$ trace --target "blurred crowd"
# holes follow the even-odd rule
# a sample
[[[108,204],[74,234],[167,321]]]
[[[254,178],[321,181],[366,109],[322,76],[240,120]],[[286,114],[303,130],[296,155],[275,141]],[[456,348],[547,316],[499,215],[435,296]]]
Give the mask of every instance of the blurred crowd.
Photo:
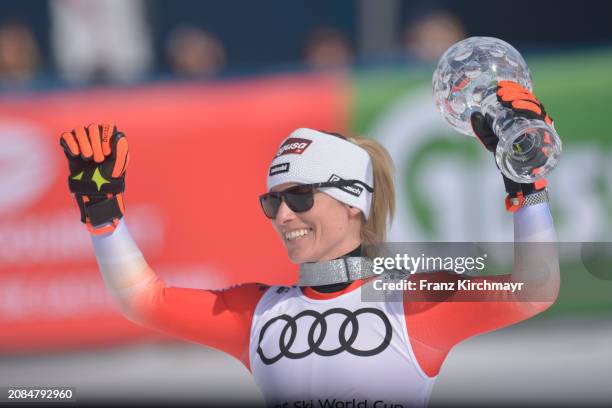
[[[237,52],[218,35],[214,29],[189,18],[191,8],[206,9],[206,3],[177,1],[173,8],[182,10],[185,19],[175,18],[172,27],[160,31],[152,21],[163,19],[167,3],[160,7],[160,0],[26,0],[21,7],[13,7],[5,11],[0,19],[0,87],[4,89],[25,88],[34,83],[57,81],[66,84],[127,83],[157,76],[211,78],[237,68],[244,69],[249,67],[233,62],[229,56]],[[425,61],[436,61],[448,46],[465,37],[466,33],[460,20],[450,12],[436,7],[414,14],[395,37],[392,46],[394,55]],[[280,63],[313,70],[342,69],[365,57],[358,48],[354,34],[323,19],[323,23],[302,29],[303,33],[293,46],[299,53],[294,60]],[[25,10],[43,15],[46,21],[35,26],[27,20]],[[263,62],[257,67],[265,66],[265,53],[261,53]],[[269,61],[270,65],[279,65],[278,61]],[[237,30],[241,29],[240,23],[236,21]],[[41,47],[41,40],[49,42]]]

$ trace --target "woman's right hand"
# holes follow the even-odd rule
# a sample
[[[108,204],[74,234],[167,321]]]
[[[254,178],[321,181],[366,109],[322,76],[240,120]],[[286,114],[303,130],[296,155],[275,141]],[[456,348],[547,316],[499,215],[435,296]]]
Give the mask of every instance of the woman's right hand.
[[[129,154],[127,138],[111,124],[91,124],[86,127],[77,127],[69,132],[65,132],[61,135],[60,143],[68,160],[70,174],[68,178],[69,189],[74,195],[81,214],[81,221],[86,224],[90,232],[95,235],[114,231],[124,213],[123,194],[125,187],[125,174],[129,159]]]

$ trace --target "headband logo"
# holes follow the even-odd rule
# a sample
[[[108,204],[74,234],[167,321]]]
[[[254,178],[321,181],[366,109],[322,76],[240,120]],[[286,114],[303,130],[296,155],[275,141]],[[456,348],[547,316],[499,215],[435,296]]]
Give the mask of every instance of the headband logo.
[[[345,186],[337,187],[344,191],[356,197],[359,197],[362,193],[364,188],[358,185],[348,185],[350,186]],[[328,181],[331,182],[340,181],[345,180],[340,177],[334,174],[332,174],[332,175]]]
[[[269,176],[273,176],[281,173],[285,173],[289,171],[290,162],[285,162],[287,163],[281,163],[270,167],[269,172]]]
[[[281,145],[277,153],[276,157],[278,157],[287,154],[299,154],[301,155],[312,142],[311,140],[299,138],[289,138]]]

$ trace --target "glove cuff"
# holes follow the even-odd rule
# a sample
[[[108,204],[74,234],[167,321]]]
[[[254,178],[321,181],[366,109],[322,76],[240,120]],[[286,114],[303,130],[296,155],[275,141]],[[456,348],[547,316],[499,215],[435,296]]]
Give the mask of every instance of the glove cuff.
[[[505,202],[506,210],[513,213],[517,211],[521,208],[528,206],[542,203],[549,202],[549,198],[548,193],[546,188],[542,189],[544,190],[540,190],[531,194],[525,195],[521,192],[517,193],[517,195],[513,197],[510,196],[510,194],[506,197]]]
[[[529,205],[538,204],[543,201],[536,201],[541,200],[545,197],[545,202],[548,201],[548,191],[545,189],[549,182],[545,179],[541,179],[533,183],[521,184],[514,182],[503,175],[506,188],[507,195],[505,200],[506,210],[510,212],[516,212],[521,208]]]
[[[122,194],[112,195],[113,194],[91,196],[76,194],[74,195],[81,213],[81,221],[86,224],[87,228],[92,234],[96,235],[114,231],[119,221],[124,216],[124,208]]]

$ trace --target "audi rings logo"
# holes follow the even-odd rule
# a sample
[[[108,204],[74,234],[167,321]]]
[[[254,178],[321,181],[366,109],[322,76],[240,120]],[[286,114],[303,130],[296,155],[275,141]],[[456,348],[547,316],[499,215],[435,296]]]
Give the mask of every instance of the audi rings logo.
[[[334,356],[346,351],[351,354],[363,357],[373,356],[384,351],[390,343],[392,336],[392,330],[391,325],[387,317],[381,310],[373,308],[364,308],[353,311],[341,308],[333,308],[321,313],[311,310],[305,310],[299,313],[294,317],[284,314],[277,316],[265,323],[260,332],[257,352],[263,363],[269,365],[278,361],[283,357],[291,359],[302,359],[313,353],[322,356]],[[359,319],[360,315],[370,315],[381,321],[384,326],[384,337],[380,343],[374,347],[363,350],[353,346],[359,332]],[[276,355],[266,356],[261,346],[267,331],[273,324],[280,321],[285,322],[278,338],[279,351]],[[339,346],[331,349],[321,347],[328,334],[328,318],[333,315],[339,315],[344,318],[338,329]],[[307,333],[298,333],[298,321],[306,317],[314,318]],[[308,347],[304,350],[291,350],[298,336],[306,334]]]

